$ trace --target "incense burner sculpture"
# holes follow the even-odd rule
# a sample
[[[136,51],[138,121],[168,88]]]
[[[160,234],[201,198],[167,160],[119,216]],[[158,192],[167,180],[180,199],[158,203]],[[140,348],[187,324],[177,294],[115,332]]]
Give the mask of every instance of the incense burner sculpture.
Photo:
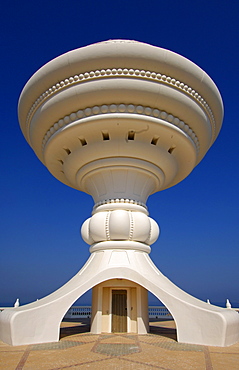
[[[149,195],[175,185],[187,177],[204,156],[215,140],[221,128],[223,113],[222,100],[217,88],[208,75],[196,65],[185,58],[170,51],[139,42],[126,40],[110,40],[71,51],[49,62],[33,75],[24,88],[19,101],[19,121],[24,136],[38,157],[54,177],[69,186],[92,195],[95,203],[91,217],[86,220],[82,227],[82,237],[90,246],[90,257],[84,266],[69,282],[49,296],[27,305],[3,311],[0,315],[1,338],[4,342],[15,345],[58,341],[60,324],[66,312],[81,295],[92,288],[92,311],[91,332],[129,332],[144,334],[148,332],[148,311],[147,292],[152,292],[170,311],[176,323],[178,342],[220,346],[227,346],[239,341],[239,315],[232,310],[209,305],[187,294],[172,283],[158,270],[149,257],[150,247],[158,238],[159,230],[157,223],[149,217],[146,203]]]

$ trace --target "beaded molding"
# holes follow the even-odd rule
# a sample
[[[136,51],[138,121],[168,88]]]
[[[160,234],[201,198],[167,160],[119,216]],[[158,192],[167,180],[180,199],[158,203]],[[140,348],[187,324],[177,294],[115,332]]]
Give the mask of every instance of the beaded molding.
[[[65,126],[66,126],[73,122],[87,117],[110,113],[122,113],[137,114],[141,115],[150,116],[162,120],[175,126],[181,129],[185,133],[189,136],[194,143],[196,147],[197,152],[199,152],[200,144],[197,136],[193,130],[183,121],[169,113],[155,109],[150,107],[146,107],[139,105],[127,104],[112,104],[108,105],[104,105],[91,107],[88,107],[83,110],[79,110],[70,114],[60,119],[50,127],[50,128],[46,133],[42,141],[42,152],[46,144],[52,135]]]
[[[130,213],[129,211],[130,225],[129,240],[133,240],[134,224],[134,219],[131,211]]]
[[[38,97],[31,107],[27,115],[26,122],[26,129],[28,130],[31,119],[36,109],[45,101],[51,96],[60,91],[69,87],[86,81],[93,80],[101,78],[110,78],[118,76],[123,77],[130,77],[150,80],[162,84],[168,85],[176,89],[181,91],[187,95],[191,97],[202,107],[209,117],[213,130],[213,134],[215,134],[215,120],[212,111],[210,107],[206,101],[202,96],[189,86],[178,80],[169,76],[164,75],[154,72],[129,68],[115,68],[111,69],[110,68],[82,73],[78,75],[72,76],[61,81],[52,86]]]
[[[94,210],[98,207],[102,205],[108,204],[119,203],[126,203],[138,205],[143,207],[147,210],[148,209],[146,205],[142,202],[131,199],[127,199],[123,198],[119,199],[118,198],[116,199],[109,199],[97,202],[94,206],[93,209]]]
[[[110,240],[110,235],[109,224],[109,220],[111,212],[107,212],[105,226],[105,228],[107,240]]]

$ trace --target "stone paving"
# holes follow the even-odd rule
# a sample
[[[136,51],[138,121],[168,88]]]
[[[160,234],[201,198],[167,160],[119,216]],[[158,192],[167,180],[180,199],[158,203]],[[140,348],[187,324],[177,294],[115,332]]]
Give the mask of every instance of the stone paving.
[[[172,370],[198,370],[239,370],[239,343],[229,347],[222,348],[178,343],[176,340],[176,331],[174,321],[150,322],[150,333],[145,335],[127,334],[106,334],[94,335],[89,332],[89,324],[81,322],[63,322],[61,326],[61,338],[59,342],[12,347],[0,341],[0,369],[9,370],[36,370],[40,369],[53,370],[70,369],[68,370],[98,369],[111,370],[126,369],[149,370],[153,369]]]

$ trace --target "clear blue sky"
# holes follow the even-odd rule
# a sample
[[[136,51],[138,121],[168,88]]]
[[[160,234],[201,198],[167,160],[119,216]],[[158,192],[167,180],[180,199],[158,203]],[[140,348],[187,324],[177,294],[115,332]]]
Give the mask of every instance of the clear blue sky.
[[[239,302],[239,231],[238,218],[239,152],[238,95],[239,73],[239,3],[235,1],[213,0],[194,1],[190,0],[144,1],[126,0],[102,1],[45,0],[34,2],[13,0],[4,3],[1,8],[0,32],[1,70],[1,175],[0,272],[0,305],[13,303],[17,297],[23,303],[33,301],[50,293],[62,285],[80,269],[89,256],[88,246],[81,239],[79,230],[84,220],[90,216],[93,203],[91,197],[67,187],[56,180],[40,162],[26,142],[18,126],[17,105],[19,95],[25,83],[36,70],[53,58],[67,51],[96,42],[116,38],[134,39],[172,50],[195,62],[211,76],[218,86],[224,100],[225,110],[224,124],[218,139],[202,161],[187,179],[173,188],[151,196],[148,202],[149,213],[161,226],[161,236],[152,247],[151,258],[165,275],[187,292],[203,300],[209,299],[213,302],[225,302],[227,297],[232,302]]]

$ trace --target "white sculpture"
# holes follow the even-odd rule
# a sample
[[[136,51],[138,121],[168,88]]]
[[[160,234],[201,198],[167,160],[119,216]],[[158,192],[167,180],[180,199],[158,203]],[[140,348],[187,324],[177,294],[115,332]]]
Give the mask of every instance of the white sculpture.
[[[19,299],[20,298],[17,298],[14,304],[14,307],[19,307],[20,304]]]
[[[226,308],[231,308],[231,304],[228,298],[226,301]]]
[[[152,292],[170,311],[176,322],[178,342],[220,346],[227,346],[239,341],[239,318],[238,313],[207,304],[187,294],[172,283],[158,270],[149,257],[150,247],[158,238],[159,229],[155,221],[149,218],[146,203],[149,195],[177,184],[185,178],[201,160],[216,138],[220,130],[223,116],[223,106],[218,89],[207,74],[190,61],[170,51],[133,41],[121,40],[111,40],[71,51],[51,61],[34,74],[24,88],[19,101],[19,120],[24,136],[42,162],[56,178],[67,185],[92,195],[95,202],[91,218],[87,219],[82,226],[82,237],[90,246],[91,256],[81,270],[66,284],[51,295],[30,304],[2,312],[0,316],[1,340],[13,345],[58,341],[61,320],[72,304],[89,289],[93,288],[91,333],[122,331],[143,334],[148,331],[148,314],[147,291]]]

